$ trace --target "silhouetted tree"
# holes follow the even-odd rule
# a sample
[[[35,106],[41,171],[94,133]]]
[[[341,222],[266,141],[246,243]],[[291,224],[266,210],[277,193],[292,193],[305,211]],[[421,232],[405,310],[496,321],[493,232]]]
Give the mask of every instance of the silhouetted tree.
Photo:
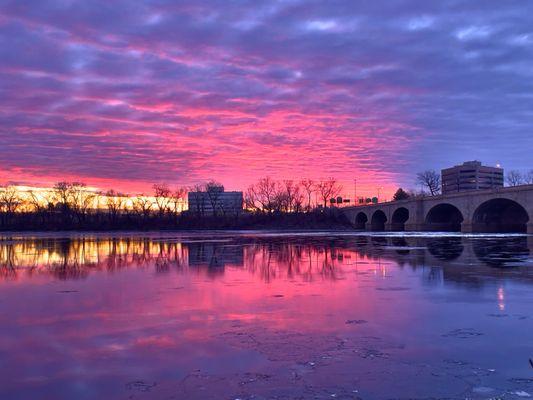
[[[153,204],[151,200],[143,194],[142,194],[135,197],[132,202],[132,208],[135,214],[141,217],[145,222],[149,217],[152,210]]]
[[[506,177],[506,181],[509,187],[510,186],[517,186],[521,185],[525,183],[525,179],[521,172],[516,170],[511,170],[507,172]]]
[[[284,211],[291,212],[300,212],[303,200],[303,196],[300,185],[292,180],[284,180],[282,189],[283,193],[283,197],[285,201],[284,207]]]
[[[276,182],[269,177],[261,178],[255,185],[250,186],[249,193],[254,202],[260,210],[271,213],[275,209],[275,205],[277,192],[277,187]]]
[[[224,186],[220,183],[213,180],[209,180],[205,185],[205,190],[209,199],[213,212],[213,216],[216,217],[219,209],[220,209],[224,215],[225,211],[221,199],[222,194],[224,191]]]
[[[22,200],[21,196],[16,187],[12,186],[7,186],[3,188],[0,187],[0,211],[11,214],[11,213],[15,213],[22,204]]]
[[[71,184],[65,181],[63,181],[55,184],[53,188],[53,202],[54,206],[60,210],[63,216],[64,220],[66,219],[69,212],[69,190]]]
[[[154,184],[153,186],[155,202],[156,204],[158,213],[160,218],[170,211],[171,197],[171,191],[166,184]]]
[[[61,212],[63,223],[69,225],[73,220],[74,216],[79,224],[84,220],[89,209],[94,207],[95,193],[88,190],[85,184],[81,182],[71,182],[63,181],[55,184],[53,190],[53,198],[52,202],[57,209]]]
[[[533,184],[533,170],[529,170],[524,176],[524,183],[527,184]]]
[[[318,193],[324,207],[328,207],[327,206],[329,200],[338,196],[342,190],[342,186],[338,184],[334,178],[329,178],[325,181],[321,181],[316,185],[316,189]]]
[[[405,200],[409,198],[411,198],[410,197],[409,193],[405,191],[401,188],[399,188],[395,193],[393,196],[393,200],[396,201]]]
[[[260,208],[258,207],[254,185],[251,185],[245,192],[243,202],[244,200],[244,205],[245,209],[252,211],[260,211]]]
[[[441,187],[441,177],[439,173],[433,170],[427,170],[417,174],[417,182],[425,188],[427,188],[432,196],[439,194]]]
[[[178,187],[172,192],[171,197],[172,208],[175,215],[176,217],[182,210],[183,212],[183,205],[185,201],[187,194],[187,188],[183,187]]]
[[[115,223],[120,212],[125,209],[127,196],[119,192],[112,190],[108,190],[105,194],[106,207],[108,212],[109,218],[111,223]]]
[[[16,187],[12,186],[7,186],[3,188],[0,187],[0,212],[2,216],[2,225],[5,226],[9,225],[14,215],[21,206],[22,204],[22,199]]]
[[[306,209],[308,212],[312,209],[311,204],[312,194],[314,193],[316,186],[314,181],[310,179],[305,179],[300,182],[300,183],[307,196],[307,204]]]
[[[95,208],[95,202],[97,194],[88,190],[85,184],[81,182],[73,182],[69,184],[67,193],[68,197],[68,201],[69,209],[72,210],[78,224],[82,223],[85,219],[90,209]]]

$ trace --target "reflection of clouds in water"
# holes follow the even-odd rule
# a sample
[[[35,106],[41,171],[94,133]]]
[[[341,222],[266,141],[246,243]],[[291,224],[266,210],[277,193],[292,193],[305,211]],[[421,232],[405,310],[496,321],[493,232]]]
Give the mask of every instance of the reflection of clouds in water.
[[[2,331],[0,338],[7,366],[1,398],[11,398],[9,389],[23,393],[17,398],[33,398],[53,386],[54,398],[77,398],[80,382],[89,382],[97,398],[124,398],[124,390],[150,390],[152,398],[166,398],[168,393],[155,392],[168,383],[175,392],[178,380],[193,392],[199,387],[206,388],[198,398],[243,397],[243,387],[266,398],[278,395],[256,389],[257,376],[239,376],[240,371],[269,371],[265,379],[269,388],[279,384],[280,377],[288,380],[287,389],[300,384],[302,396],[317,385],[316,378],[353,390],[353,371],[366,371],[369,382],[380,376],[379,385],[387,389],[398,382],[422,382],[433,389],[436,375],[440,377],[441,387],[449,390],[451,379],[461,378],[452,393],[458,393],[466,380],[475,375],[490,379],[489,366],[506,375],[523,359],[523,345],[530,330],[529,290],[515,290],[533,281],[506,282],[503,278],[517,279],[525,269],[490,268],[477,260],[470,239],[458,240],[464,251],[454,260],[432,256],[427,238],[381,238],[376,245],[368,238],[286,236],[282,238],[234,237],[224,241],[127,239],[28,240],[0,244],[1,266],[12,271],[19,282],[2,282]],[[483,290],[464,285],[465,277],[490,282]],[[491,307],[492,316],[505,316],[486,329],[487,307]],[[40,385],[27,383],[45,370],[48,378]],[[402,391],[396,387],[379,397],[388,398]],[[488,359],[479,360],[479,353],[494,355]],[[236,390],[222,392],[232,383]],[[438,284],[428,289],[430,279]],[[408,253],[399,254],[398,249],[408,249]],[[278,370],[283,361],[289,367]],[[58,278],[70,281],[51,282]],[[519,314],[529,319],[514,318]],[[442,361],[444,353],[450,361]]]

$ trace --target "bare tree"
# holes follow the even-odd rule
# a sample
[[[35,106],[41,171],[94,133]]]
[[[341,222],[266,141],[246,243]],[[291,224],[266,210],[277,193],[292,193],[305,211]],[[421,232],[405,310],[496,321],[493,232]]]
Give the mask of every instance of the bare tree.
[[[22,204],[22,199],[17,189],[13,186],[7,186],[3,188],[0,187],[0,211],[2,218],[2,224],[6,226],[11,223],[12,218]]]
[[[95,193],[89,191],[84,183],[80,182],[71,182],[63,181],[55,184],[53,190],[53,204],[61,211],[63,218],[63,222],[69,221],[72,216],[75,216],[78,222],[82,222],[87,214],[88,210],[94,206]]]
[[[295,189],[292,196],[292,211],[299,213],[303,211],[304,198],[305,196],[303,192],[302,188],[300,184],[296,184]]]
[[[312,194],[315,192],[316,186],[314,181],[310,179],[305,179],[300,182],[301,186],[305,192],[307,196],[307,203],[306,210],[309,211],[311,210],[311,204]]]
[[[171,202],[173,211],[176,216],[179,212],[183,211],[183,206],[187,193],[187,188],[183,187],[177,187],[171,194]]]
[[[84,183],[80,182],[73,182],[69,184],[67,194],[69,207],[73,212],[76,218],[78,223],[83,222],[90,209],[94,208],[94,202],[96,197],[96,193],[89,191]]]
[[[524,174],[524,183],[527,184],[533,184],[533,170],[530,170]]]
[[[301,197],[300,189],[301,191],[300,185],[292,180],[284,180],[283,183],[284,198],[285,202],[284,207],[287,212],[293,212],[298,211],[297,202],[298,204]]]
[[[55,184],[53,188],[53,203],[65,216],[69,210],[69,198],[70,182],[63,181]]]
[[[259,211],[260,209],[256,197],[256,193],[254,189],[255,189],[253,184],[245,191],[244,196],[244,203],[245,209],[253,211]]]
[[[141,194],[141,195],[136,196],[133,200],[132,204],[133,210],[136,214],[140,216],[145,220],[149,218],[153,205],[152,201],[145,195]]]
[[[211,205],[213,212],[213,216],[217,217],[217,210],[220,209],[224,215],[225,211],[221,199],[222,194],[224,191],[224,186],[220,183],[213,180],[209,180],[205,185],[205,189]]]
[[[108,190],[105,194],[106,205],[108,212],[110,218],[112,222],[116,221],[119,213],[125,208],[127,195],[112,190]]]
[[[521,172],[517,170],[509,170],[506,175],[506,179],[508,186],[518,186],[524,184],[525,180],[525,179]]]
[[[327,207],[328,201],[338,196],[342,190],[342,186],[338,184],[334,178],[329,178],[325,181],[321,181],[316,185],[316,189],[318,193],[324,207]]]
[[[38,193],[33,190],[28,191],[29,196],[28,199],[28,203],[30,207],[33,211],[37,213],[41,213],[53,208],[54,195],[49,193],[43,192]]]
[[[439,173],[433,170],[427,170],[417,174],[417,183],[428,189],[432,196],[438,195],[441,189],[441,177]]]
[[[12,186],[7,186],[3,188],[0,187],[0,211],[8,214],[12,214],[16,212],[22,204],[22,200],[21,196],[16,187]]]
[[[155,201],[157,208],[158,213],[160,218],[170,211],[170,205],[172,200],[171,197],[171,191],[169,187],[165,184],[155,184],[153,185]]]
[[[259,180],[257,184],[250,187],[250,190],[253,191],[253,196],[262,211],[270,212],[274,211],[276,207],[277,187],[276,182],[269,177],[266,177]]]
[[[289,211],[289,204],[288,195],[283,184],[279,181],[275,181],[275,186],[274,184],[275,189],[273,199],[271,206],[272,210],[276,212],[285,212]]]

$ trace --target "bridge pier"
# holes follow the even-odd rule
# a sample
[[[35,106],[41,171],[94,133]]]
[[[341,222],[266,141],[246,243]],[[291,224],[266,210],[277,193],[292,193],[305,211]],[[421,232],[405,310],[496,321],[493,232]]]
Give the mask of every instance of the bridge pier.
[[[461,223],[461,232],[464,233],[472,233],[474,230],[473,224],[470,222],[465,222]]]
[[[405,226],[405,231],[416,232],[423,231],[427,230],[425,228],[425,224],[411,223],[406,223]]]
[[[527,226],[527,233],[529,234],[533,234],[533,223],[528,223]]]

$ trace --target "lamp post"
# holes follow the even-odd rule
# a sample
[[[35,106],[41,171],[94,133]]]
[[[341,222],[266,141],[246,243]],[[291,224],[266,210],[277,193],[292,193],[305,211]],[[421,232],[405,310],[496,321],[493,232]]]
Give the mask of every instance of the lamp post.
[[[357,179],[354,178],[354,206],[357,206]]]
[[[377,189],[378,193],[378,204],[380,201],[380,194],[382,187],[378,187]]]

